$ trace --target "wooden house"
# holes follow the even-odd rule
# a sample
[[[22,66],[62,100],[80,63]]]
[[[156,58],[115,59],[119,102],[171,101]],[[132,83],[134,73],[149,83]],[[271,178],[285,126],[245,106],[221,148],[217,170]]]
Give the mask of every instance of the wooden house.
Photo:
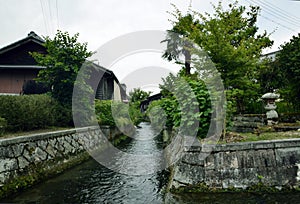
[[[12,94],[14,95],[22,93],[22,88],[25,83],[36,78],[38,73],[41,69],[45,69],[45,67],[39,66],[37,64],[33,57],[28,52],[39,52],[45,54],[47,53],[46,48],[43,46],[44,40],[32,31],[26,37],[0,49],[0,94]],[[112,71],[111,71],[93,63],[90,65],[94,68],[91,77],[91,82],[95,91],[95,98],[103,100],[113,99],[124,100],[126,99],[126,91],[123,87],[119,82],[117,78]],[[101,78],[94,78],[99,77]]]
[[[38,66],[34,59],[30,56],[29,52],[36,52],[45,53],[46,51],[43,45],[44,40],[33,32],[30,32],[27,37],[11,44],[0,49],[0,93],[5,94],[20,94],[22,91],[22,86],[26,81],[34,79],[37,75],[39,71],[45,67]]]

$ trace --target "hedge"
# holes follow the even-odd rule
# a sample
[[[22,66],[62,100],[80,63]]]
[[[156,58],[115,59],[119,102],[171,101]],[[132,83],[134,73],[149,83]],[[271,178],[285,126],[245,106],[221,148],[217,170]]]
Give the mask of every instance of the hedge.
[[[113,101],[109,100],[95,100],[95,112],[97,119],[99,125],[107,125],[113,127],[117,126],[120,129],[132,130],[134,125],[138,125],[138,123],[142,121],[141,116],[142,115],[138,109],[132,105],[129,105],[122,102]]]
[[[0,117],[5,119],[7,122],[7,131],[24,131],[44,128],[48,126],[64,126],[70,123],[70,114],[68,110],[66,110],[57,102],[47,95],[33,95],[11,96],[2,95],[0,98],[0,102],[1,106],[0,111]]]

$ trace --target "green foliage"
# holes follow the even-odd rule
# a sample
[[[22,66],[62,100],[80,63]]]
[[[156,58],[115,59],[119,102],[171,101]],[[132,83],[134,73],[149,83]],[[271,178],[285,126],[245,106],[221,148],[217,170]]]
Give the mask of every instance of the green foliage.
[[[132,121],[134,125],[137,125],[142,122],[145,121],[145,116],[140,110],[140,102],[136,101],[138,102],[131,102],[129,105],[129,114]]]
[[[27,81],[23,84],[22,91],[23,94],[42,94],[46,93],[50,90],[49,87],[45,86],[44,84],[40,82],[36,82],[35,80],[31,80]]]
[[[156,100],[151,102],[148,107],[146,113],[146,114],[150,120],[151,124],[151,126],[155,129],[159,131],[163,130],[165,126],[168,127],[172,127],[172,121],[170,120],[170,116],[166,118],[166,114],[163,108],[165,98],[160,100]],[[168,120],[170,121],[167,121]]]
[[[299,36],[293,36],[291,40],[281,46],[281,51],[277,54],[276,59],[276,61],[278,64],[277,68],[279,72],[281,72],[284,80],[279,88],[281,88],[280,91],[281,96],[295,108],[300,109],[299,101],[300,99],[300,58],[300,34],[297,35]]]
[[[111,105],[112,105],[112,101],[108,100],[100,100],[96,99],[95,102],[95,112],[99,125],[107,125],[113,127],[117,126],[116,125],[112,114],[112,110]]]
[[[175,115],[180,117],[180,113],[177,108],[178,106],[178,102],[177,102],[175,97],[166,97],[161,99],[161,100],[152,101],[149,106],[146,113],[149,118],[150,118],[151,124],[155,129],[162,130],[164,125],[165,126],[170,129],[174,126],[175,126],[174,123]]]
[[[260,87],[257,79],[258,71],[262,65],[260,63],[260,56],[263,49],[272,45],[272,42],[266,32],[262,34],[258,34],[258,28],[256,24],[259,8],[251,5],[248,10],[243,6],[238,6],[238,2],[229,5],[229,10],[222,9],[221,1],[217,6],[213,6],[215,11],[213,15],[205,14],[204,15],[196,11],[191,11],[188,15],[184,15],[177,9],[172,14],[176,19],[173,23],[173,27],[172,32],[177,32],[180,36],[188,38],[191,42],[197,45],[206,52],[215,65],[223,80],[225,88],[231,91],[230,95],[227,99],[235,102],[238,114],[246,111],[250,99],[254,101],[260,97],[259,91]],[[194,67],[200,72],[202,67]]]
[[[129,93],[130,102],[140,102],[146,99],[150,96],[151,92],[147,92],[142,90],[139,88],[134,88],[134,90],[130,92]]]
[[[87,82],[89,78],[90,74],[89,75],[90,71],[89,67],[91,62],[85,62],[83,66],[83,69],[80,71],[74,84],[73,94],[72,101],[72,113],[74,120],[74,122],[78,128],[79,126],[83,127],[88,126],[96,122],[94,117],[93,119],[94,111],[94,91],[91,86]]]
[[[129,96],[130,100],[129,105],[129,113],[130,117],[133,122],[134,125],[138,125],[140,122],[145,121],[145,116],[142,112],[141,114],[140,108],[141,102],[145,100],[150,96],[151,92],[147,92],[142,90],[139,88],[134,88],[133,91],[129,92]]]
[[[68,127],[72,127],[74,126],[73,121],[73,115],[72,111],[68,105],[62,104],[58,102],[56,102],[54,106],[55,116],[55,126]]]
[[[173,60],[178,64],[184,64],[184,71],[185,75],[187,76],[191,74],[191,49],[192,45],[189,41],[188,39],[190,36],[193,31],[194,33],[194,27],[198,25],[199,21],[198,20],[194,20],[193,16],[190,14],[185,15],[187,16],[182,16],[180,11],[173,5],[174,6],[176,10],[176,15],[172,14],[172,15],[176,16],[178,21],[173,21],[173,26],[171,30],[168,30],[167,37],[168,38],[162,41],[163,42],[167,42],[167,48],[162,56],[164,58],[168,60],[169,61],[173,61]],[[184,58],[184,63],[180,60],[180,58],[183,54]]]
[[[280,70],[279,64],[277,60],[273,61],[272,61],[269,59],[263,59],[261,63],[261,65],[258,75],[259,73],[259,77],[258,77],[261,88],[260,94],[261,93],[263,94],[269,92],[273,92],[278,89],[284,84],[285,78],[284,72]]]
[[[163,81],[166,83],[161,86],[163,88],[164,98],[158,101],[152,102],[149,107],[148,113],[151,120],[154,124],[154,126],[160,127],[159,123],[165,124],[169,128],[171,127],[178,128],[181,133],[187,135],[193,135],[197,134],[201,138],[205,138],[209,127],[211,114],[211,107],[210,96],[208,91],[204,82],[192,76],[185,77],[175,76],[171,74]]]
[[[0,102],[1,106],[0,113],[0,117],[5,118],[7,122],[7,130],[12,131],[24,131],[28,130],[39,129],[55,125],[57,126],[66,125],[66,122],[71,121],[66,119],[65,112],[57,102],[47,95],[26,95],[22,96],[0,96]]]
[[[0,117],[0,136],[4,134],[7,127],[7,122],[5,118]]]
[[[47,54],[43,54],[35,52],[31,53],[35,60],[37,61],[38,65],[44,66],[47,68],[40,71],[38,75],[38,81],[44,82],[48,87],[51,87],[51,95],[62,104],[66,104],[71,105],[73,89],[74,83],[80,68],[85,61],[85,59],[91,56],[92,52],[87,51],[87,44],[85,43],[82,44],[78,42],[78,33],[71,37],[66,31],[65,33],[58,31],[53,40],[48,37],[45,38],[45,43],[44,45],[47,50]]]
[[[129,129],[129,130],[133,128],[133,125],[136,125],[141,122],[143,116],[137,108],[132,105],[129,105],[122,102],[113,101],[109,100],[97,100],[96,98],[95,103],[95,112],[97,119],[99,125],[107,125],[113,127],[117,126],[121,129]]]

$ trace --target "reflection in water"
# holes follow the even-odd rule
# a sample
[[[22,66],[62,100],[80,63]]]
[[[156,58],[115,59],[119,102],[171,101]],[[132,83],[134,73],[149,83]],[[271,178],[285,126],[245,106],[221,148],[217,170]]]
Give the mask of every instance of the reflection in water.
[[[164,195],[163,190],[167,183],[168,175],[166,171],[158,171],[152,174],[136,175],[129,175],[117,173],[101,165],[94,160],[90,160],[68,171],[33,188],[14,197],[6,199],[0,202],[21,203],[119,203],[128,203],[132,204],[141,203],[145,204],[152,203],[202,203],[262,203],[299,203],[300,199],[300,193],[282,193],[264,194],[242,193],[196,193],[198,194],[189,193],[178,195],[166,194],[166,200],[163,199]],[[147,155],[154,154],[159,155],[151,160],[152,164],[148,165],[150,161],[142,160],[140,165],[131,171],[140,171],[142,168],[155,167],[159,170],[163,158],[160,151],[162,147],[161,141],[156,137],[149,124],[141,123],[142,128],[137,130],[136,138],[129,143],[118,146],[119,150],[135,155]],[[131,165],[131,158],[124,158],[122,154],[116,154],[111,156],[111,162],[115,162],[119,166],[127,167]]]

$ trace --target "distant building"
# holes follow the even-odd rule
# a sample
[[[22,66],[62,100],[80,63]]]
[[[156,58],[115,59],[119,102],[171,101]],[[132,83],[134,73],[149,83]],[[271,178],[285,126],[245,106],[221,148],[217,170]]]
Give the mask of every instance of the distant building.
[[[14,95],[22,93],[22,88],[25,83],[29,81],[33,80],[37,77],[38,73],[41,69],[45,69],[45,67],[39,66],[37,64],[33,57],[28,52],[38,52],[43,54],[47,54],[46,48],[43,46],[44,40],[35,33],[36,32],[31,31],[26,37],[0,49],[0,94],[10,94]],[[119,82],[117,78],[112,71],[111,71],[93,63],[91,65],[93,72],[90,79],[91,84],[94,88],[95,92],[95,98],[103,100],[113,99],[120,100],[126,100],[126,91],[123,87]]]
[[[162,98],[162,94],[160,93],[150,96],[145,100],[141,102],[140,108],[141,112],[145,112],[152,101],[159,100]]]
[[[276,57],[276,56],[280,51],[279,49],[278,51],[274,51],[263,55],[262,54],[261,59],[269,58],[271,61],[275,61]]]

